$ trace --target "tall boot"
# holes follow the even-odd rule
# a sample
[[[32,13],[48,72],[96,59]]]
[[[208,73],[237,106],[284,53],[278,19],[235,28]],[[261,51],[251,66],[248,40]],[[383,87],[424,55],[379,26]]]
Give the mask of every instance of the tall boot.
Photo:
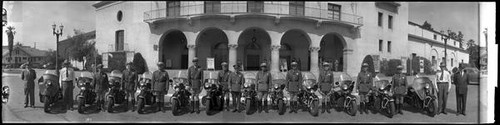
[[[97,110],[100,110],[98,111],[102,110],[101,107],[101,100],[97,100],[96,104],[97,108]]]
[[[268,101],[266,100],[265,99],[263,107],[265,112],[268,113],[269,113]]]
[[[190,101],[191,112],[189,113],[194,113],[195,111],[195,102],[194,101]]]
[[[226,111],[229,111],[230,110],[230,106],[229,101],[231,100],[227,99],[225,101],[226,107]]]
[[[132,108],[132,112],[134,112],[136,109],[136,104],[134,98],[131,103],[133,104],[131,104]]]
[[[200,102],[199,101],[195,101],[195,103],[196,113],[199,114],[200,112]]]
[[[365,103],[361,102],[359,108],[360,115],[361,113],[362,115],[364,111],[363,107],[364,109],[364,104]]]
[[[326,111],[327,113],[331,113],[330,110],[330,105],[328,103],[324,103],[327,105],[325,105],[326,107]]]
[[[365,113],[368,114],[369,112],[368,113],[369,104],[367,103],[363,104],[365,105],[364,108]]]
[[[101,100],[100,106],[102,110],[103,110],[107,109],[105,107],[105,101],[103,100]],[[110,108],[109,106],[108,108]]]
[[[295,112],[294,111],[294,101],[290,101],[290,109],[289,113]]]
[[[398,110],[399,114],[403,114],[402,111],[403,104],[401,104],[403,103],[399,104],[399,109]]]
[[[260,100],[257,101],[258,104],[257,105],[258,113],[261,113],[262,111],[262,101]],[[247,110],[249,110],[248,108]]]
[[[163,113],[167,112],[166,111],[165,107],[165,103],[163,102],[159,103],[161,104],[160,108]]]
[[[323,114],[326,110],[325,111],[326,107],[325,109],[326,105],[325,107],[325,102],[322,102],[321,109],[322,109],[321,113]]]

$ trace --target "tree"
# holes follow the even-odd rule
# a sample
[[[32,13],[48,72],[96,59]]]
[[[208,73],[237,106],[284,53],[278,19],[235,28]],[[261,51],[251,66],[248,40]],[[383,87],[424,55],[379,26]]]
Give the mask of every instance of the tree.
[[[471,39],[469,39],[466,44],[468,46],[467,50],[469,50],[469,48],[475,45],[475,41]]]
[[[463,36],[464,36],[461,31],[458,31],[457,39],[459,42],[459,47],[463,49],[463,43],[462,45],[463,40]]]
[[[12,58],[12,52],[13,48],[14,36],[16,32],[15,31],[14,32],[15,28],[11,26],[8,26],[6,31],[8,38],[8,43],[9,55],[9,59],[8,59],[9,61],[9,63]]]
[[[148,70],[147,67],[145,59],[142,57],[141,53],[135,53],[134,56],[132,63],[134,65],[135,69],[138,74],[142,74]]]
[[[95,36],[89,35],[85,35],[83,31],[75,29],[74,30],[75,35],[69,38],[68,37],[68,42],[72,45],[68,47],[70,51],[69,52],[70,57],[80,62],[84,61],[83,66],[84,68],[85,66],[85,62],[84,57],[88,58],[90,54],[94,53],[92,51],[95,45],[95,42],[89,42],[88,40],[92,39]]]
[[[55,69],[55,67],[53,68],[51,67],[55,66],[56,62],[56,51],[49,51],[44,61],[43,60],[43,64],[47,64],[50,70],[51,69]],[[64,61],[64,59],[59,57],[57,63],[58,61],[58,64],[62,64]],[[58,65],[58,68],[56,69],[60,69],[61,67],[61,65]]]

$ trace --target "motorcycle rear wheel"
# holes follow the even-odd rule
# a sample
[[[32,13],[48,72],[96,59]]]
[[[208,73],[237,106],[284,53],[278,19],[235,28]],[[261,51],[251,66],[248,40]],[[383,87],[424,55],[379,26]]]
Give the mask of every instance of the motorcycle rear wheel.
[[[82,114],[83,112],[84,114],[84,110],[83,110],[85,106],[85,101],[83,100],[86,100],[82,98],[78,98],[77,102],[78,100],[78,113]]]
[[[312,103],[310,108],[309,111],[311,115],[316,117],[317,115],[318,117],[319,111],[319,101],[318,100],[314,100]]]
[[[278,109],[279,115],[283,115],[286,111],[284,101],[283,99],[279,99],[278,102]]]
[[[355,116],[358,109],[356,108],[358,108],[355,100],[352,100],[350,103],[349,107],[346,109],[346,111],[349,115],[354,116]]]
[[[138,114],[143,114],[144,113],[143,109],[144,111],[144,107],[145,103],[144,105],[144,99],[140,98],[142,99],[139,99],[138,104],[138,109],[137,110]]]

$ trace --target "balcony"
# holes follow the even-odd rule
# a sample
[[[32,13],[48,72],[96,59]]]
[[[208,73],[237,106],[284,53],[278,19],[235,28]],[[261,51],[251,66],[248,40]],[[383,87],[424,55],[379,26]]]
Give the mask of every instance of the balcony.
[[[291,6],[286,4],[268,3],[264,2],[263,5],[258,6],[254,6],[254,8],[247,8],[248,3],[227,3],[221,2],[221,3],[209,8],[205,8],[205,4],[183,5],[173,7],[157,9],[144,12],[144,22],[151,23],[158,21],[164,20],[184,18],[189,19],[193,17],[208,16],[223,16],[234,17],[246,15],[254,15],[273,16],[279,18],[295,18],[308,19],[315,20],[319,22],[328,22],[332,23],[348,25],[358,27],[363,25],[363,17],[356,15],[342,12],[338,12],[334,15],[334,11],[327,10],[327,8],[322,8],[306,7],[302,6],[298,9],[299,11],[291,9],[296,6]]]

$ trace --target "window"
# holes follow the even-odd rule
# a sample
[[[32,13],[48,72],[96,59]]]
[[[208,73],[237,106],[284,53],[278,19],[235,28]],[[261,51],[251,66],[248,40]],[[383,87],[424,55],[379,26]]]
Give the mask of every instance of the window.
[[[117,32],[116,30],[115,38],[116,42],[115,43],[115,50],[118,51],[124,50],[124,30],[118,30]]]
[[[391,29],[393,28],[393,16],[389,15],[388,18],[388,28]]]
[[[26,60],[27,58],[26,57],[22,57],[22,60]]]
[[[391,52],[391,41],[388,41],[387,47],[387,51],[390,52]]]
[[[123,15],[122,11],[118,11],[117,16],[117,20],[120,22],[122,19]]]
[[[454,46],[456,46],[456,41],[454,41]]]
[[[179,16],[180,14],[180,1],[167,1],[167,16]]]
[[[436,65],[437,62],[436,57],[437,56],[433,56],[431,57],[432,61],[432,65]]]
[[[434,40],[437,40],[437,35],[435,33],[433,36]]]
[[[382,27],[383,15],[381,12],[378,12],[378,26]]]
[[[305,3],[304,1],[290,1],[289,10],[290,15],[297,15],[302,16],[304,15],[304,11]]]
[[[451,63],[451,67],[453,67],[453,58],[451,58],[450,65]]]
[[[248,1],[247,4],[247,12],[251,12],[260,13],[265,12],[263,11],[264,5],[264,1]]]
[[[341,7],[340,5],[328,3],[328,11],[331,11],[333,16],[332,16],[334,20],[340,20],[341,16]]]
[[[205,13],[210,14],[216,13],[220,13],[221,11],[221,5],[220,1],[205,1],[204,8]]]
[[[379,40],[379,51],[383,51],[383,48],[382,50],[383,46],[383,40]]]

